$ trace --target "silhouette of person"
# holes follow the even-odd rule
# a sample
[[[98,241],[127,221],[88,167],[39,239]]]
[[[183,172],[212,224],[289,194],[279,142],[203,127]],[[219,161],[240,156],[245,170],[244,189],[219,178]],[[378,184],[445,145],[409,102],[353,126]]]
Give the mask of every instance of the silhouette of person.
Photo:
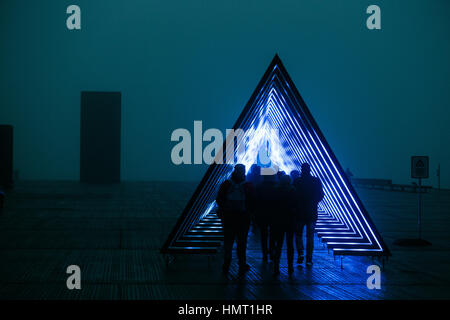
[[[272,261],[273,259],[273,238],[269,238],[269,234],[271,217],[274,213],[275,207],[275,201],[273,197],[276,183],[276,175],[262,175],[263,180],[260,184],[256,186],[255,217],[255,221],[260,231],[260,239],[262,252],[263,262],[268,262],[268,256],[269,254]]]
[[[311,175],[311,169],[309,163],[303,163],[301,167],[301,173],[300,177],[296,178],[293,184],[296,190],[298,199],[297,214],[297,224],[295,236],[298,256],[298,263],[303,263],[304,257],[303,234],[303,230],[306,226],[306,236],[307,240],[306,253],[306,266],[312,266],[312,259],[314,243],[314,236],[315,226],[317,219],[317,209],[318,203],[322,200],[324,195],[320,179],[316,178]]]
[[[251,184],[245,181],[245,166],[241,164],[236,164],[232,173],[231,178],[223,182],[219,188],[218,194],[216,200],[219,207],[219,216],[222,220],[224,233],[224,261],[222,270],[224,274],[228,273],[232,258],[232,251],[233,245],[236,239],[237,245],[237,253],[240,273],[244,273],[250,269],[249,265],[246,262],[246,252],[248,232],[250,223],[250,202],[252,190]]]
[[[292,170],[290,174],[291,180],[293,182],[294,182],[296,178],[300,177],[300,172],[297,170]]]
[[[292,274],[294,270],[293,266],[294,252],[294,246],[293,241],[295,229],[295,208],[297,204],[296,194],[296,190],[291,184],[291,178],[287,175],[283,175],[279,178],[279,182],[276,188],[273,196],[277,207],[276,210],[276,215],[272,215],[271,230],[271,234],[274,240],[274,275],[279,275],[279,268],[280,260],[284,238],[286,238],[288,267],[288,273]]]
[[[281,170],[277,172],[277,180],[279,181],[282,176],[286,175],[286,172]]]
[[[261,168],[259,165],[255,164],[253,164],[250,168],[249,172],[247,175],[247,181],[251,182],[253,186],[254,187],[255,187],[262,181],[261,172]]]

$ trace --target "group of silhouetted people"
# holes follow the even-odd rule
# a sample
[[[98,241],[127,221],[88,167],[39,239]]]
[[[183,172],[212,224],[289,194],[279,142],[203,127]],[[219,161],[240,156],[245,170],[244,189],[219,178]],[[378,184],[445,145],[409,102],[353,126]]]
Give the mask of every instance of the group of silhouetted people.
[[[246,261],[246,253],[248,233],[252,222],[259,228],[263,262],[267,263],[269,259],[273,262],[274,274],[278,276],[280,260],[284,239],[286,239],[288,270],[289,274],[293,274],[294,250],[294,238],[298,255],[297,263],[302,264],[304,259],[303,231],[306,227],[306,266],[312,266],[312,258],[314,243],[314,232],[317,219],[317,206],[324,196],[320,179],[312,176],[309,164],[305,163],[301,167],[301,172],[294,170],[288,175],[281,170],[275,174],[261,175],[261,168],[257,165],[252,166],[247,176],[245,166],[239,163],[235,166],[230,179],[223,182],[219,189],[216,201],[219,207],[218,214],[223,223],[224,237],[224,257],[223,272],[227,274],[231,263],[233,243],[237,241],[237,253],[240,273],[244,273],[250,269]]]

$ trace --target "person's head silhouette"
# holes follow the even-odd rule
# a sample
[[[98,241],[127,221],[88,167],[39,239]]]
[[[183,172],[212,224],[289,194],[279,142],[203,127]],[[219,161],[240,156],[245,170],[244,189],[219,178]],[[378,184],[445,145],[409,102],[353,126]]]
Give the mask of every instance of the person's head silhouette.
[[[232,179],[237,182],[241,182],[245,180],[245,165],[241,164],[236,164],[234,168],[234,170],[232,174]]]
[[[259,165],[255,164],[254,164],[250,167],[249,174],[250,175],[256,177],[262,176],[261,175],[261,167]]]
[[[304,176],[309,176],[311,172],[311,169],[309,164],[307,163],[303,163],[301,166],[301,175]]]
[[[297,170],[292,170],[290,174],[292,180],[294,180],[300,176],[300,172]]]

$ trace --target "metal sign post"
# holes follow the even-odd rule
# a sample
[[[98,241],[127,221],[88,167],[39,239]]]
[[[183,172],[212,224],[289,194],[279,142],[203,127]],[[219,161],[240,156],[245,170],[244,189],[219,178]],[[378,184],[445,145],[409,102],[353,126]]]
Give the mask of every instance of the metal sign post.
[[[429,160],[428,156],[411,156],[411,177],[418,180],[418,187],[417,191],[418,195],[418,203],[417,220],[418,238],[414,239],[400,239],[393,242],[398,245],[407,246],[424,246],[431,245],[431,243],[427,241],[422,239],[422,228],[421,223],[423,207],[422,194],[422,179],[428,178],[429,174]]]
[[[422,179],[428,178],[429,174],[429,160],[428,156],[411,156],[411,177],[419,180],[418,195],[418,239],[421,239],[421,229],[422,203]]]
[[[423,179],[419,178],[419,182],[418,197],[418,239],[421,239],[421,223],[422,205],[422,186],[421,182],[422,180]]]

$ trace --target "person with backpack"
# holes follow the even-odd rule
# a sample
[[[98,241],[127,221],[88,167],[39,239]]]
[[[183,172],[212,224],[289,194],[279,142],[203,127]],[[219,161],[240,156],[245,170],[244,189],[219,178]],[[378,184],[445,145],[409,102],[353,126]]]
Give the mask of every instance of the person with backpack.
[[[249,265],[246,262],[246,258],[247,240],[250,223],[250,210],[252,194],[252,184],[246,181],[245,170],[245,166],[241,164],[237,164],[234,168],[230,179],[226,180],[220,185],[216,201],[219,207],[219,216],[222,220],[224,233],[224,254],[223,273],[227,274],[231,263],[233,243],[237,241],[237,253],[240,273],[244,273],[250,269]]]
[[[315,226],[318,216],[317,207],[319,202],[323,199],[324,195],[320,179],[311,175],[311,169],[309,163],[303,163],[301,167],[301,175],[294,180],[293,184],[296,190],[298,202],[297,207],[297,222],[295,238],[298,254],[298,263],[303,263],[304,256],[303,255],[304,250],[303,241],[303,230],[306,226],[306,236],[307,240],[306,255],[306,266],[311,267],[314,243],[314,238]]]

